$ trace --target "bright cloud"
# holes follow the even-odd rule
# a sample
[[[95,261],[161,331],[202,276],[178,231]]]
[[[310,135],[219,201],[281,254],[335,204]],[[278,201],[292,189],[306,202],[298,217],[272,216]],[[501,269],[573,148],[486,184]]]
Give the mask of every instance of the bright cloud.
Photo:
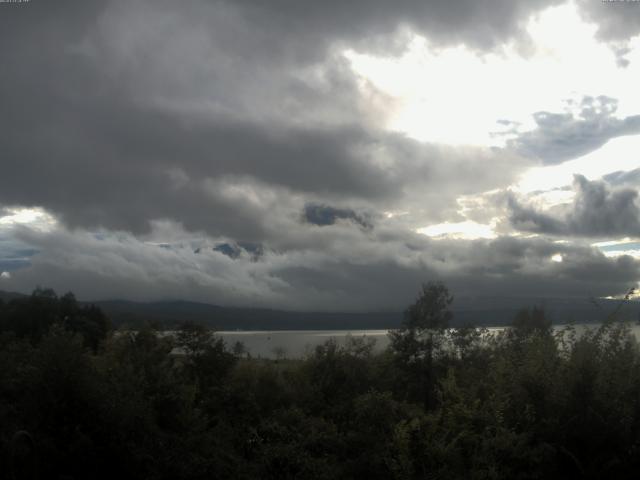
[[[444,223],[421,228],[416,231],[427,236],[436,238],[440,237],[466,239],[486,238],[487,239],[496,238],[496,234],[494,230],[495,224],[486,225],[471,221],[467,221],[456,223]]]
[[[0,216],[0,229],[4,228],[5,229],[19,225],[27,225],[31,227],[46,231],[52,229],[56,224],[55,218],[43,209],[39,208],[10,208],[12,209],[7,209],[4,216]]]
[[[632,170],[640,166],[640,135],[625,137],[612,139],[603,147],[582,157],[558,165],[532,168],[524,173],[520,180],[514,188],[519,192],[526,193],[537,191],[546,191],[563,187],[572,184],[574,174],[580,174],[591,180],[598,179],[611,172]],[[566,197],[562,198],[565,194],[560,194],[559,201],[568,200]]]
[[[531,38],[531,45],[509,44],[500,52],[481,55],[463,46],[441,49],[432,49],[427,39],[416,36],[406,53],[401,58],[379,57],[353,51],[344,52],[354,70],[397,99],[399,106],[389,120],[389,127],[424,141],[439,141],[456,144],[501,145],[505,138],[491,134],[505,130],[497,121],[506,120],[517,123],[522,129],[533,128],[531,114],[537,111],[562,109],[565,100],[588,95],[610,95],[620,100],[620,114],[640,111],[636,80],[640,73],[640,62],[632,61],[627,69],[621,69],[617,64],[615,51],[595,38],[597,27],[583,21],[572,3],[546,10],[530,20],[527,30]],[[635,41],[627,58],[640,58],[640,50]]]

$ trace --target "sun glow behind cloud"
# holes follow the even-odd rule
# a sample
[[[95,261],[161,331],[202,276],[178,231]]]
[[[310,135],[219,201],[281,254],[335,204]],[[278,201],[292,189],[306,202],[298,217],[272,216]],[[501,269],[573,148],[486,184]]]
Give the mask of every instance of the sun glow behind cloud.
[[[640,164],[638,152],[640,152],[640,135],[625,137],[620,137],[611,140],[601,148],[595,151],[574,160],[568,161],[559,165],[539,167],[533,168],[524,173],[515,189],[520,192],[526,193],[563,187],[572,184],[574,174],[580,174],[591,180],[598,179],[609,173],[617,171],[628,171],[637,168]],[[564,197],[565,201],[570,199]]]
[[[399,58],[383,58],[348,50],[344,54],[355,71],[373,83],[376,87],[395,98],[399,106],[391,116],[388,127],[422,141],[435,141],[453,144],[504,145],[504,128],[497,121],[519,122],[520,130],[534,128],[531,115],[542,110],[561,111],[565,100],[586,95],[609,95],[620,100],[620,114],[640,111],[640,101],[635,80],[640,76],[640,61],[634,61],[625,69],[618,67],[614,51],[595,39],[596,27],[581,20],[573,4],[548,9],[529,21],[527,31],[533,42],[524,48],[524,55],[515,44],[505,47],[503,52],[481,55],[463,46],[435,51],[431,49],[426,39],[416,36],[405,54]],[[633,41],[628,58],[640,57],[639,41]]]
[[[563,256],[560,254],[555,254],[551,256],[551,261],[558,263],[562,263],[563,261]]]
[[[8,209],[9,214],[4,216],[0,217],[0,228],[7,228],[18,225],[26,225],[43,231],[47,231],[53,228],[56,224],[55,218],[41,208],[14,208],[12,209]]]
[[[497,236],[494,230],[495,224],[486,225],[471,221],[454,223],[443,223],[417,229],[417,232],[430,237],[439,238],[472,239],[484,238],[489,239],[496,238]]]

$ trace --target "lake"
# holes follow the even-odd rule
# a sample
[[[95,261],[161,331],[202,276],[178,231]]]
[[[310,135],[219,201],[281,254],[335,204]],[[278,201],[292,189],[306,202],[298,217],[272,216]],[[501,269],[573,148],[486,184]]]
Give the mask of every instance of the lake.
[[[355,330],[351,331],[339,330],[323,330],[311,331],[305,330],[303,331],[219,331],[215,333],[222,337],[230,348],[237,341],[242,342],[249,353],[255,357],[259,356],[265,358],[276,358],[276,352],[280,349],[284,356],[290,358],[299,358],[331,338],[335,338],[338,343],[343,344],[348,334],[357,337],[375,338],[375,351],[382,351],[388,344],[388,330]]]
[[[388,334],[389,330],[317,330],[313,331],[309,330],[295,331],[219,331],[215,333],[222,337],[230,349],[236,341],[242,342],[249,353],[254,357],[275,358],[279,355],[288,358],[300,358],[329,339],[334,338],[339,344],[343,344],[347,336],[371,338],[376,340],[374,351],[383,351],[389,344]],[[632,325],[631,328],[636,338],[640,339],[640,325]],[[598,325],[575,325],[578,332],[587,328],[594,328]],[[489,332],[497,332],[502,330],[506,327],[488,327]],[[553,327],[557,330],[565,327],[561,325]]]

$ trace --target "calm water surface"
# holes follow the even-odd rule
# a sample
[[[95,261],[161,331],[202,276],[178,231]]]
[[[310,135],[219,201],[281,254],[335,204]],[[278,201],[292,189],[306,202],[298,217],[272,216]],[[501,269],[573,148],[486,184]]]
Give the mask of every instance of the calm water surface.
[[[339,344],[343,344],[347,336],[372,338],[376,340],[375,350],[382,350],[388,345],[387,330],[355,330],[351,331],[335,330],[310,331],[221,331],[215,333],[223,338],[230,348],[238,341],[242,342],[249,353],[253,356],[258,356],[268,358],[274,358],[279,354],[289,358],[298,358],[313,350],[317,345],[321,345],[329,339],[334,338]]]
[[[388,330],[326,330],[310,331],[220,331],[215,333],[222,337],[230,348],[238,341],[243,343],[247,351],[254,357],[273,358],[279,356],[289,358],[299,358],[312,351],[318,345],[322,344],[330,338],[334,338],[339,344],[343,344],[348,335],[375,339],[374,351],[381,351],[389,345]],[[632,325],[631,330],[640,341],[640,325]],[[595,325],[576,325],[576,331],[580,332],[587,328],[595,328]],[[489,327],[489,332],[500,332],[505,327]],[[556,329],[565,328],[562,326],[557,326]]]

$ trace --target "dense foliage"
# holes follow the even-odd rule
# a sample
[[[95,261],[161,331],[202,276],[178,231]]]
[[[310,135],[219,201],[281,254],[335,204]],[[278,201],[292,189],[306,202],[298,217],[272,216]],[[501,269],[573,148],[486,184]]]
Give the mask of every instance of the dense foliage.
[[[80,306],[70,294],[58,298],[52,291],[38,290],[29,298],[0,305],[0,474],[12,478],[286,479],[364,479],[635,478],[640,462],[640,349],[628,326],[612,317],[600,326],[579,334],[571,327],[554,331],[541,309],[521,311],[511,328],[495,335],[473,328],[448,329],[450,296],[444,285],[426,284],[415,304],[407,310],[404,327],[391,334],[391,345],[384,353],[375,353],[371,341],[350,337],[344,345],[330,340],[300,360],[251,359],[237,344],[232,352],[219,337],[199,325],[185,324],[176,336],[168,336],[147,327],[134,332],[110,332],[103,314],[92,306]]]

